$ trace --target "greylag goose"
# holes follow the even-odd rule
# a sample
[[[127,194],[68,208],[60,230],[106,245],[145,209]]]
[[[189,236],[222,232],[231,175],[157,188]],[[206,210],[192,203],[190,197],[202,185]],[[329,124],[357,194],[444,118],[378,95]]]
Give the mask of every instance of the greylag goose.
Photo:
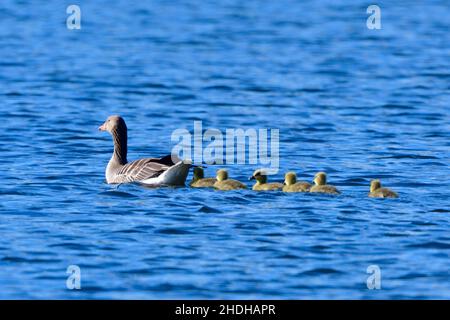
[[[282,183],[267,183],[267,176],[264,171],[259,169],[258,171],[257,169],[249,179],[250,180],[256,179],[254,180],[258,181],[253,185],[252,190],[259,191],[275,191],[280,190],[284,187]]]
[[[204,178],[204,169],[200,167],[195,167],[193,171],[193,178],[190,183],[190,186],[194,188],[204,188],[213,187],[214,183],[217,181],[216,178]]]
[[[295,172],[287,172],[285,176],[285,184],[283,188],[284,193],[285,192],[307,192],[310,190],[311,186],[308,182],[302,181],[296,182],[297,177]]]
[[[318,172],[315,176],[314,180],[312,181],[316,184],[310,188],[310,192],[317,193],[336,194],[340,194],[340,191],[335,187],[331,185],[327,185],[327,180],[326,173],[324,172]]]
[[[381,183],[380,180],[376,179],[371,181],[369,197],[376,198],[398,198],[398,194],[390,189],[381,187]]]
[[[130,162],[127,161],[127,127],[123,118],[119,116],[115,115],[109,117],[99,128],[100,131],[107,131],[112,135],[114,144],[114,152],[106,168],[105,176],[108,184],[116,184],[136,182],[151,186],[168,185],[184,185],[186,179],[190,168],[191,164],[181,160],[174,156],[170,155],[159,158],[146,158]]]
[[[225,191],[232,190],[247,189],[246,185],[245,185],[239,181],[231,179],[228,179],[228,173],[225,169],[221,169],[217,171],[216,181],[214,185],[215,190],[220,190]]]

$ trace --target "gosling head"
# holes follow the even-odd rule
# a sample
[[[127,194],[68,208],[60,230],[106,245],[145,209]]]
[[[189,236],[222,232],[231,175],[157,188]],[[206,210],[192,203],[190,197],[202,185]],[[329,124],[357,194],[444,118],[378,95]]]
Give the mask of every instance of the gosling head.
[[[249,180],[253,180],[253,179],[257,180],[258,183],[262,183],[262,184],[267,182],[267,176],[265,172],[263,170],[259,169],[255,171],[254,171],[253,175],[249,178]]]
[[[315,176],[313,181],[315,184],[316,185],[326,185],[327,180],[325,172],[318,172]]]
[[[381,188],[381,183],[379,179],[375,179],[371,181],[370,188],[370,192],[373,192],[378,189]]]
[[[285,185],[294,185],[296,182],[296,173],[294,172],[289,172],[285,174],[285,182],[284,180]]]
[[[106,131],[110,133],[112,133],[116,131],[125,132],[126,134],[127,130],[127,127],[123,118],[117,115],[113,115],[108,117],[106,121],[97,129],[100,131]]]
[[[203,179],[204,177],[204,171],[202,167],[195,167],[193,171],[193,175],[195,180]]]
[[[216,177],[217,181],[223,181],[228,179],[228,172],[224,169],[219,169],[216,174]]]

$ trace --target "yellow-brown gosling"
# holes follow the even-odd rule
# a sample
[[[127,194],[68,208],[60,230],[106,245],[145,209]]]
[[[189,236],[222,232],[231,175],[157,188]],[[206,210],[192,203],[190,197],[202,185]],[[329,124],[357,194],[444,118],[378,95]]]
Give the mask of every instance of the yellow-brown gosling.
[[[204,178],[204,169],[200,167],[195,167],[193,171],[193,177],[190,183],[190,186],[194,188],[204,188],[213,187],[214,183],[217,181],[216,178]]]
[[[310,190],[311,186],[312,185],[307,182],[303,181],[296,182],[297,177],[295,172],[289,172],[285,174],[285,180],[283,188],[284,193],[285,192],[307,192]]]
[[[322,172],[318,172],[315,176],[313,181],[315,185],[311,187],[310,192],[317,193],[338,194],[340,194],[339,190],[335,187],[331,185],[327,185],[327,180],[326,173]]]
[[[371,181],[369,197],[376,198],[398,198],[398,194],[390,189],[381,187],[381,183],[380,180],[376,179]]]
[[[217,175],[216,177],[217,181],[213,185],[215,189],[227,191],[230,190],[247,189],[246,185],[236,180],[230,179],[228,179],[228,173],[225,169],[221,169],[217,171]]]
[[[261,170],[256,170],[253,174],[249,179],[251,180],[255,179],[257,182],[253,185],[252,189],[256,191],[273,191],[280,190],[284,187],[282,183],[267,183],[267,175]]]

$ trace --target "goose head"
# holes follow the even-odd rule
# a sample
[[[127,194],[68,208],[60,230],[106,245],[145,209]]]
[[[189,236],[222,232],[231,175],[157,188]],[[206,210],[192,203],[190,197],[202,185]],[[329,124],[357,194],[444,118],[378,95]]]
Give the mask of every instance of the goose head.
[[[249,178],[249,180],[253,180],[253,179],[257,181],[258,183],[263,184],[267,182],[267,176],[265,172],[263,170],[259,169],[255,171],[254,171],[253,175]]]
[[[199,167],[194,167],[193,174],[195,180],[203,179],[204,177],[204,172],[203,168]]]
[[[127,127],[123,118],[117,115],[113,115],[108,117],[104,123],[99,127],[99,131],[106,131],[112,134],[115,132],[125,132],[126,134],[127,128]]]
[[[294,185],[296,182],[296,173],[294,172],[289,172],[285,174],[285,180],[284,184],[287,185]]]
[[[216,177],[217,181],[223,181],[228,179],[228,172],[224,169],[219,169],[216,174]]]
[[[381,183],[379,179],[375,179],[371,181],[370,188],[370,192],[373,192],[378,189],[381,188]]]
[[[326,185],[327,180],[326,173],[324,172],[318,172],[315,176],[313,181],[315,185]]]

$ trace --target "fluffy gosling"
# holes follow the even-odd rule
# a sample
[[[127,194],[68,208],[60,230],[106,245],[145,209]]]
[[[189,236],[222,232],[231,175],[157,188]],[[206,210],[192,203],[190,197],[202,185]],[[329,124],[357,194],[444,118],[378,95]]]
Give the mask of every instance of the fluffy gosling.
[[[256,191],[273,191],[280,190],[283,188],[283,184],[279,183],[267,183],[267,175],[261,170],[256,170],[253,174],[249,179],[250,180],[256,179],[256,183],[253,185],[252,189]]]
[[[317,193],[336,194],[340,194],[339,190],[335,187],[331,185],[327,185],[326,183],[327,183],[326,173],[322,172],[318,172],[315,176],[313,182],[316,184],[310,188],[310,192]]]
[[[303,181],[296,182],[297,177],[295,172],[289,172],[285,174],[285,180],[284,185],[282,190],[285,192],[307,192],[310,190],[311,186],[312,185],[307,182]]]
[[[215,189],[220,190],[226,191],[230,190],[247,189],[246,185],[236,180],[230,179],[228,179],[228,173],[225,169],[221,169],[217,171],[216,181],[213,186]]]
[[[190,182],[190,186],[194,188],[204,188],[213,187],[214,183],[217,181],[216,178],[204,178],[204,169],[200,167],[195,167],[193,171],[193,177],[191,181]]]
[[[380,180],[376,179],[371,181],[369,197],[374,198],[398,198],[398,194],[390,189],[381,187],[381,183]]]

